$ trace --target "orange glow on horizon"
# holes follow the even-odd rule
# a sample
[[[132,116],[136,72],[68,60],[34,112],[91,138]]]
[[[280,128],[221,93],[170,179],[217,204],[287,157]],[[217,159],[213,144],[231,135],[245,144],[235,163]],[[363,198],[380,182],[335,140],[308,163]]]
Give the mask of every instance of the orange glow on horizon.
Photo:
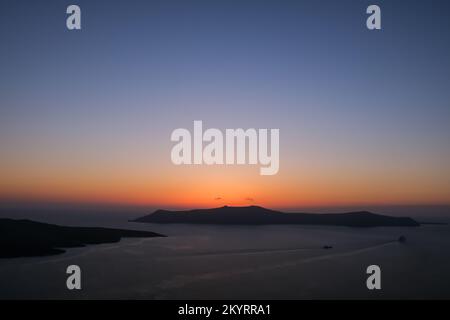
[[[450,204],[450,183],[441,173],[430,170],[423,172],[408,171],[402,172],[377,172],[374,167],[369,170],[325,168],[307,171],[292,165],[282,166],[279,174],[272,176],[259,176],[257,166],[174,166],[166,161],[149,168],[148,163],[135,163],[131,168],[128,162],[103,165],[98,163],[80,167],[74,165],[72,170],[52,164],[47,167],[25,166],[18,168],[15,164],[0,166],[0,200],[37,201],[112,204],[160,207],[165,208],[203,208],[208,207],[258,205],[271,208],[284,208],[359,205],[405,205]]]

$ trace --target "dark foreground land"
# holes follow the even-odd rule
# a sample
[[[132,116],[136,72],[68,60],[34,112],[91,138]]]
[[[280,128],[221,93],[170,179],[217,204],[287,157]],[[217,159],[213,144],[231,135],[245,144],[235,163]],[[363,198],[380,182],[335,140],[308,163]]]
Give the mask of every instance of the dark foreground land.
[[[134,222],[155,223],[182,223],[205,224],[233,224],[254,225],[277,224],[329,225],[334,226],[365,227],[398,226],[408,226],[406,227],[420,226],[420,223],[409,217],[394,217],[377,214],[365,211],[344,213],[322,214],[300,213],[288,213],[272,210],[257,206],[237,207],[224,206],[224,207],[209,209],[200,209],[185,211],[178,211],[158,210],[151,214],[134,220]]]
[[[164,236],[159,234],[151,232],[103,228],[77,227],[68,227],[36,222],[27,220],[0,219],[0,258],[40,256],[59,254],[66,252],[61,248],[81,247],[90,244],[112,243],[117,242],[123,237],[159,237]]]

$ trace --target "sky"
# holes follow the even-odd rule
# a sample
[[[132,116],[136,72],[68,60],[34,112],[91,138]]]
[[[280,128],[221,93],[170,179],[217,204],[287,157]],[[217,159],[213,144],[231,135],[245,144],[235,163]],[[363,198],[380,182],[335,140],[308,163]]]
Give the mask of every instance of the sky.
[[[49,1],[0,0],[0,201],[43,201],[145,205],[165,207],[201,207],[256,204],[276,208],[307,206],[375,205],[450,205],[450,22],[448,1],[365,1],[361,0],[281,1],[220,0],[108,1],[99,0]],[[274,176],[259,176],[259,166],[175,166],[170,160],[171,132],[177,128],[193,129],[193,120],[202,120],[205,128],[280,128],[280,171]],[[70,31],[66,28],[66,7],[71,4],[79,4],[82,14],[82,30]],[[382,12],[382,30],[369,31],[366,27],[366,7],[371,4],[379,5]]]

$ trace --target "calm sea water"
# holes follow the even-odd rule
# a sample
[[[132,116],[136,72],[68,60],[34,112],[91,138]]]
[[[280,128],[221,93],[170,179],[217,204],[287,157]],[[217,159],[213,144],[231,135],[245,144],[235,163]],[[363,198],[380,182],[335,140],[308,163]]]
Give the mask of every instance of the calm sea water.
[[[26,298],[111,299],[309,299],[384,298],[388,299],[411,298],[450,298],[450,226],[427,225],[417,228],[360,228],[301,226],[215,226],[142,224],[127,222],[123,216],[100,219],[96,225],[155,231],[169,236],[167,238],[125,239],[118,243],[99,245],[70,249],[65,254],[47,257],[33,258],[0,259],[0,299]],[[80,265],[82,272],[82,291],[70,291],[66,289],[66,267],[72,264]],[[370,292],[366,287],[366,267],[373,264],[380,265],[382,273],[382,290]],[[400,235],[406,236],[407,242],[403,244],[396,241]],[[324,250],[323,245],[331,245],[334,249]]]

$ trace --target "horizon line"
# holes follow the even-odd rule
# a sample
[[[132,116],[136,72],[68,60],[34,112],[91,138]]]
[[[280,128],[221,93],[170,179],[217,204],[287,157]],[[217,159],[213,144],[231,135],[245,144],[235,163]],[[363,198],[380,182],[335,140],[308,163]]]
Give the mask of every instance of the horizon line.
[[[260,207],[281,210],[293,210],[301,208],[323,208],[362,207],[450,207],[450,203],[326,203],[320,204],[316,203],[312,204],[282,205],[267,205],[255,203],[249,204],[243,204],[223,203],[215,205],[207,204],[196,204],[188,205],[184,204],[154,203],[146,203],[99,201],[76,201],[57,199],[50,199],[46,200],[40,199],[0,199],[0,206],[60,206],[83,207],[103,207],[107,208],[111,207],[124,208],[137,208],[177,209],[181,210],[196,209],[208,209],[226,207]]]

